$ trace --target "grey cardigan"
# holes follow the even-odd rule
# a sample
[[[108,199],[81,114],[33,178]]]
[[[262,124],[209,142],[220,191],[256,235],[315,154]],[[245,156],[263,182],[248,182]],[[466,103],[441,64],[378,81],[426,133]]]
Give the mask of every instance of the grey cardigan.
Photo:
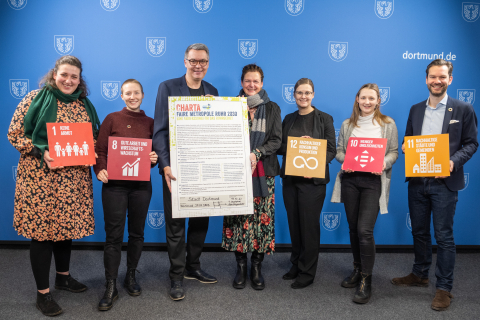
[[[385,169],[381,176],[381,183],[382,187],[381,194],[379,201],[381,215],[387,213],[391,176],[392,166],[396,161],[398,157],[398,133],[396,125],[392,118],[387,118],[392,122],[386,123],[381,128],[382,134],[382,138],[388,138],[385,157]],[[349,125],[349,118],[342,123],[342,124],[338,138],[336,160],[343,164],[345,157],[346,148],[350,137],[353,131],[354,127]],[[331,202],[336,203],[340,203],[344,201],[341,198],[341,186],[342,170],[340,170],[337,175],[332,195]]]

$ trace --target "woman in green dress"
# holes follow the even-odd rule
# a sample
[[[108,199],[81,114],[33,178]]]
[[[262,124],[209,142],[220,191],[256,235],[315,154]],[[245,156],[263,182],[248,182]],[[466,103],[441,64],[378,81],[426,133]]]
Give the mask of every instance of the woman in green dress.
[[[252,169],[252,179],[254,202],[254,211],[252,215],[225,216],[224,220],[222,242],[222,247],[229,251],[234,251],[237,263],[237,271],[233,283],[234,288],[241,289],[245,287],[247,278],[247,252],[252,252],[251,261],[251,286],[258,291],[264,289],[265,284],[261,271],[261,266],[265,253],[270,254],[274,252],[275,244],[275,194],[275,178],[280,172],[280,167],[277,158],[276,151],[281,147],[281,112],[279,106],[270,100],[266,92],[263,88],[263,81],[264,75],[262,69],[253,63],[243,67],[241,78],[242,88],[238,96],[246,96],[249,110],[250,145],[250,157]]]

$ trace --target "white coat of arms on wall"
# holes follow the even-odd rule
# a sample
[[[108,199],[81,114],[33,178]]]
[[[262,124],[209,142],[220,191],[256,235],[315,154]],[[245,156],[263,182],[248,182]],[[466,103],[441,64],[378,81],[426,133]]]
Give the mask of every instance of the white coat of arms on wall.
[[[241,57],[245,59],[251,59],[255,57],[258,51],[258,39],[239,39],[238,42],[238,51]]]
[[[339,62],[344,60],[347,57],[348,53],[348,42],[329,41],[328,48],[328,53],[330,57],[333,61]]]
[[[120,95],[120,81],[101,81],[101,91],[102,95],[106,100],[111,101],[116,100]]]
[[[100,0],[101,7],[105,10],[108,11],[115,11],[120,5],[120,0]]]
[[[29,91],[29,80],[27,79],[10,79],[9,82],[10,92],[13,97],[17,99],[22,99]]]
[[[147,51],[151,56],[155,57],[159,57],[163,55],[165,53],[166,49],[166,37],[147,37],[146,40],[146,47]]]
[[[205,13],[209,12],[212,9],[213,5],[213,0],[193,0],[193,5],[195,10],[200,13]]]
[[[329,231],[333,231],[337,229],[340,225],[341,216],[340,212],[323,212],[321,222],[324,228]]]
[[[289,104],[295,104],[296,102],[294,96],[294,84],[283,84],[282,87],[282,95],[285,102]]]
[[[389,1],[381,1],[375,0],[375,14],[381,19],[386,19],[390,18],[393,14],[394,8],[394,2],[393,0]]]
[[[72,35],[55,35],[54,38],[54,45],[56,52],[60,54],[61,55],[67,55],[72,53],[74,49],[74,36]]]
[[[477,21],[480,15],[479,11],[480,9],[480,3],[467,2],[463,2],[465,3],[462,3],[462,16],[465,21],[469,22],[473,22]]]
[[[27,4],[27,0],[7,0],[8,3],[11,8],[15,10],[20,10],[24,8]]]
[[[475,94],[476,90],[474,89],[458,89],[457,92],[457,99],[461,101],[466,102],[473,105],[475,101]]]
[[[305,0],[285,0],[285,9],[288,14],[293,16],[297,16],[301,14],[303,12]]]
[[[153,229],[160,229],[164,227],[165,225],[165,219],[163,210],[149,210],[148,213],[147,220],[147,224]]]
[[[380,96],[381,100],[381,106],[383,106],[387,104],[390,98],[390,87],[379,87]]]

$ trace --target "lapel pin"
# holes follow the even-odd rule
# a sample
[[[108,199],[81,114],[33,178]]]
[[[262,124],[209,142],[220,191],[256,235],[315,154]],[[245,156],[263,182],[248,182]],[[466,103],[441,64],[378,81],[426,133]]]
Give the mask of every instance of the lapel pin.
[[[127,128],[131,128],[131,125],[127,125]]]
[[[454,110],[452,108],[448,108],[448,111],[452,112],[450,111]]]

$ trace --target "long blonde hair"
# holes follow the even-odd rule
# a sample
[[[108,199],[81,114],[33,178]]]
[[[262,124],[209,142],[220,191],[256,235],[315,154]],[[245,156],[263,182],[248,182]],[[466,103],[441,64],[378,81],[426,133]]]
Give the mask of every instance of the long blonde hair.
[[[357,122],[361,112],[357,99],[362,89],[370,89],[375,91],[377,95],[378,99],[378,105],[375,107],[374,114],[372,121],[374,124],[375,120],[381,127],[386,123],[390,123],[391,122],[388,116],[382,114],[380,110],[381,100],[380,94],[378,86],[374,83],[367,83],[362,86],[358,91],[356,95],[352,113],[350,117],[350,121],[349,124],[358,127]]]

